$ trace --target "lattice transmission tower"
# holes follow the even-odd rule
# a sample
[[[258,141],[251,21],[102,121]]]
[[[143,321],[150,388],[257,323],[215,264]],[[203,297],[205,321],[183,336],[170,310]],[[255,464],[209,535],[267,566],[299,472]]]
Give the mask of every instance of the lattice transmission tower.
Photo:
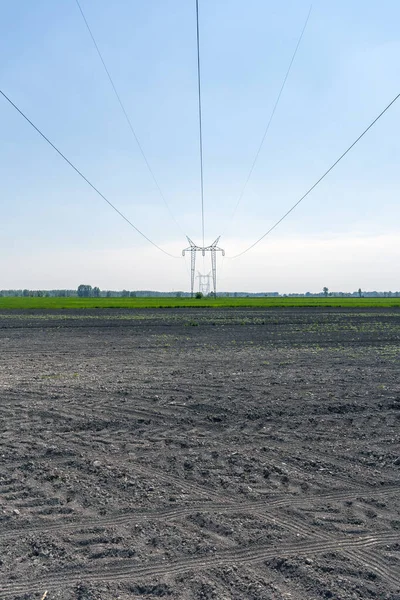
[[[196,253],[201,252],[204,257],[206,252],[210,252],[211,258],[212,275],[213,287],[213,293],[216,297],[217,291],[217,273],[216,275],[217,260],[216,258],[217,252],[221,252],[224,257],[226,252],[222,248],[218,247],[219,237],[209,246],[198,246],[187,236],[189,246],[182,251],[182,254],[184,257],[186,252],[190,252],[191,260],[191,295],[193,298],[194,288],[195,273],[196,261]]]
[[[200,292],[203,296],[207,296],[210,294],[211,288],[210,280],[211,278],[211,271],[207,274],[203,274],[198,271],[197,278],[199,281],[199,294]]]

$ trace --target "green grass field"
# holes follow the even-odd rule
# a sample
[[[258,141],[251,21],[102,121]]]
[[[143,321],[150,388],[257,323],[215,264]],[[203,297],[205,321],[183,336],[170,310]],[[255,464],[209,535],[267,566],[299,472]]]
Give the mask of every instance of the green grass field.
[[[75,309],[122,308],[126,309],[135,308],[154,308],[209,307],[214,308],[223,307],[227,308],[246,307],[252,308],[261,307],[269,308],[280,307],[343,307],[347,308],[374,307],[378,308],[391,307],[400,307],[400,298],[345,298],[327,297],[309,298],[305,297],[279,298],[233,298],[199,299],[165,297],[155,298],[66,298],[0,297],[0,310],[19,309],[41,309],[45,310],[58,309]]]

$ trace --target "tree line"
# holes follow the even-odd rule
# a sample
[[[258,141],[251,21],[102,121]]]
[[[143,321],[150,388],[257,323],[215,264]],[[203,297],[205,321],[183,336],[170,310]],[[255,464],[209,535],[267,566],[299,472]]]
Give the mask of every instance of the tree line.
[[[102,290],[97,286],[93,286],[86,284],[80,284],[77,289],[60,289],[44,290],[14,289],[0,290],[0,297],[66,297],[97,298],[102,297],[109,298],[124,297],[122,298],[149,297],[191,297],[189,292],[178,291],[162,292],[151,290]],[[247,292],[218,292],[218,297],[299,297],[372,297],[400,297],[400,291],[363,291],[360,287],[357,291],[351,292],[342,292],[330,291],[326,285],[321,292],[313,293],[312,292],[279,294],[278,292],[259,292],[255,293]]]

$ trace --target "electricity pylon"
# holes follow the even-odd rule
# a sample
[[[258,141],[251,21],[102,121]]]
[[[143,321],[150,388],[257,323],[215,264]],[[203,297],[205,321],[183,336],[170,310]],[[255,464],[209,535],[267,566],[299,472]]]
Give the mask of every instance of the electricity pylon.
[[[207,275],[202,274],[198,271],[197,279],[199,279],[199,292],[203,294],[203,296],[208,296],[210,292],[210,281],[211,275],[210,271]]]
[[[219,241],[220,235],[211,245],[203,247],[197,246],[187,235],[187,239],[189,243],[189,247],[182,251],[182,255],[185,256],[186,251],[191,253],[191,296],[193,297],[194,286],[195,270],[196,256],[196,252],[201,252],[204,257],[206,252],[210,252],[211,256],[212,275],[213,281],[213,292],[215,296],[217,292],[216,269],[216,253],[221,252],[223,257],[225,255],[225,251],[217,245]]]

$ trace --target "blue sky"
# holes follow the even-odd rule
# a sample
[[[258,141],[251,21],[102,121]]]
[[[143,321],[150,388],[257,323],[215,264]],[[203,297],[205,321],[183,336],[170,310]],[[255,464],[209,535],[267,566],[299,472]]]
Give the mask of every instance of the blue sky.
[[[237,261],[229,258],[255,241],[304,193],[400,90],[400,5],[397,0],[314,1],[312,13],[288,81],[246,193],[233,219],[231,215],[253,160],[311,3],[300,0],[275,2],[264,0],[200,0],[202,63],[206,241],[211,242],[218,234],[228,255],[221,265],[219,289],[258,291],[319,291],[325,284],[331,289],[399,289],[399,216],[400,100],[327,178],[272,235]],[[201,243],[196,72],[195,1],[188,0],[80,0],[83,8],[148,159],[180,228],[166,210],[121,112],[74,0],[0,0],[0,87],[125,215],[162,247],[178,255],[187,244],[182,232]],[[189,289],[186,261],[165,257],[141,238],[83,182],[4,100],[0,98],[0,288],[19,287],[42,288],[75,287],[84,281],[105,288],[152,289]]]

